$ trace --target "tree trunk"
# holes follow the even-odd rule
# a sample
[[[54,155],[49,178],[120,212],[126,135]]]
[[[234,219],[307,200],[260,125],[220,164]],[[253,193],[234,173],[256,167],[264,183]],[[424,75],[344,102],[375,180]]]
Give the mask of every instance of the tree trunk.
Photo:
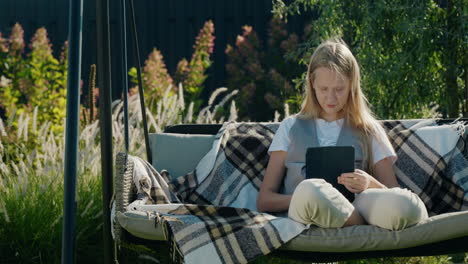
[[[447,3],[447,10],[446,14],[447,24],[447,28],[445,34],[445,54],[446,58],[445,61],[446,71],[444,75],[445,79],[446,86],[447,104],[448,116],[452,118],[457,118],[459,115],[459,105],[460,105],[458,92],[457,77],[456,69],[457,67],[457,45],[456,34],[453,34],[453,32],[457,32],[456,27],[457,27],[456,14],[454,13],[453,2],[452,0],[448,0]]]

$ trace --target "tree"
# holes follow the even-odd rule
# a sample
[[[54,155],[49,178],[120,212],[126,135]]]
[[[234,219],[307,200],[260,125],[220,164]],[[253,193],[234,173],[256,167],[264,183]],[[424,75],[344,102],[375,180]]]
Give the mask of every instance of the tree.
[[[314,32],[308,40],[300,45],[304,48],[302,54],[295,54],[299,57],[311,53],[313,49],[321,40],[338,35],[346,41],[357,58],[362,68],[362,84],[372,106],[379,118],[415,118],[431,116],[430,109],[435,107],[445,117],[458,117],[461,113],[461,102],[465,101],[464,112],[466,112],[467,93],[463,93],[467,83],[467,61],[466,48],[468,41],[466,19],[462,14],[464,6],[462,0],[441,1],[437,3],[429,0],[418,1],[388,0],[335,1],[296,0],[287,5],[281,0],[274,2],[274,13],[287,19],[288,15],[299,14],[304,11],[314,10],[319,14],[312,24]]]

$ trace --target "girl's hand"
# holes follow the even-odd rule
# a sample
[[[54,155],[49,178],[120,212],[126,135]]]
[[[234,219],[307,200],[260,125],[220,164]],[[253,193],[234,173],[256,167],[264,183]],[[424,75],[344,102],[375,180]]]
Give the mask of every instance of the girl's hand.
[[[347,189],[353,193],[359,193],[369,188],[371,184],[373,177],[364,171],[357,169],[352,173],[345,173],[341,174],[338,178],[338,183],[344,185]]]

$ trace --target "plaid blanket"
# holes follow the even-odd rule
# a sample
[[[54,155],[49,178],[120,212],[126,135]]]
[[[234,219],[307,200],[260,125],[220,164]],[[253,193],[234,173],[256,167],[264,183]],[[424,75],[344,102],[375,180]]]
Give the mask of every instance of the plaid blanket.
[[[430,215],[434,215],[448,212],[468,210],[468,160],[463,154],[467,140],[462,137],[465,127],[461,122],[438,126],[435,120],[406,120],[404,121],[384,121],[383,125],[398,157],[394,167],[397,178],[401,186],[409,189],[418,194],[425,204]]]
[[[186,263],[204,263],[208,260],[212,263],[246,263],[259,256],[268,254],[301,233],[307,226],[283,217],[277,217],[269,214],[257,212],[256,199],[269,158],[267,151],[279,124],[241,123],[225,123],[218,133],[212,149],[200,162],[195,171],[169,182],[170,175],[165,171],[158,172],[147,162],[137,157],[129,156],[134,162],[134,180],[140,199],[128,206],[138,208],[137,204],[159,204],[176,203],[181,205],[169,210],[162,207],[158,212],[158,224],[164,224],[172,241],[177,245],[177,250]]]

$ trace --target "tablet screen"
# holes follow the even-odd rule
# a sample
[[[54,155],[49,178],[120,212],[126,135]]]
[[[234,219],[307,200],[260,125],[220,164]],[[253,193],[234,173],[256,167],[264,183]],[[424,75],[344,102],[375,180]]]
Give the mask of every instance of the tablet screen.
[[[352,202],[354,199],[354,194],[345,188],[344,185],[338,184],[337,177],[343,173],[354,172],[355,151],[353,146],[329,146],[325,147],[318,147],[308,148],[306,154],[306,179],[315,178],[320,178],[325,180],[342,193],[346,198]]]

